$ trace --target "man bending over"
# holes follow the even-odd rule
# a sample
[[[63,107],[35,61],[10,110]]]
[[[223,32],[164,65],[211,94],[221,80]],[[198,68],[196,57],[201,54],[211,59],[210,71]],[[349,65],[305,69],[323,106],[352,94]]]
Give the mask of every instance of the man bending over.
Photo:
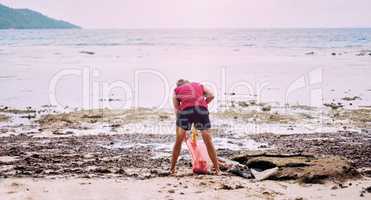
[[[219,175],[220,171],[216,153],[209,130],[211,126],[209,118],[208,105],[214,98],[213,93],[209,89],[205,88],[202,84],[194,82],[190,82],[186,80],[181,79],[177,81],[177,87],[174,92],[173,99],[173,103],[175,111],[177,116],[176,123],[177,128],[176,133],[176,140],[173,149],[172,159],[171,166],[171,173],[175,175],[175,168],[181,149],[182,142],[184,141],[186,135],[186,131],[190,130],[193,124],[196,129],[200,131],[204,142],[207,148],[208,154],[214,166],[216,175]]]

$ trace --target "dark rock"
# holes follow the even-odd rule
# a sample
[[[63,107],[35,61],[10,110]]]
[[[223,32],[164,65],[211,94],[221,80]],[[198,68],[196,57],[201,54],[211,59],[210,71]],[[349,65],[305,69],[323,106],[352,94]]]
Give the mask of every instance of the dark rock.
[[[271,106],[269,105],[264,106],[262,107],[262,111],[271,111]]]
[[[80,51],[81,54],[93,55],[96,53],[89,51]]]
[[[244,107],[248,107],[249,105],[249,104],[243,101],[239,101],[238,104],[239,106]]]
[[[322,175],[312,174],[307,176],[306,176],[302,178],[302,182],[305,183],[320,184],[321,184],[325,181],[324,180],[329,178],[329,176],[327,175]]]
[[[155,174],[159,176],[159,177],[163,177],[171,175],[170,174],[170,172],[169,171],[161,170],[154,169],[154,170],[149,171],[153,174]]]
[[[29,115],[31,114],[27,115],[21,116],[19,117],[21,118],[30,119],[28,120],[36,118],[36,115]]]
[[[104,173],[102,174],[107,173],[111,173],[111,171],[109,169],[105,168],[98,168],[94,170],[94,172],[99,173]]]
[[[336,110],[343,107],[344,106],[340,103],[337,104],[333,103],[324,103],[323,105],[327,107],[329,107],[334,110]]]
[[[228,172],[233,174],[244,178],[251,179],[252,177],[252,175],[250,169],[245,166],[241,165],[235,165],[231,167],[232,168],[228,170]]]
[[[304,163],[303,163],[288,163],[284,166],[287,167],[306,167],[311,165]]]
[[[233,187],[230,185],[224,184],[226,183],[222,183],[220,187],[220,189],[225,190],[233,190]]]
[[[240,189],[244,188],[244,186],[239,184],[240,185],[236,185],[235,189]]]
[[[314,55],[316,53],[312,51],[310,52],[305,53],[305,55]]]
[[[266,160],[262,160],[256,159],[258,160],[251,160],[247,162],[247,166],[250,168],[253,168],[257,170],[263,171],[269,169],[274,168],[277,166],[274,163]]]
[[[112,128],[118,128],[122,125],[120,124],[113,124],[109,126]]]
[[[365,56],[367,54],[363,52],[360,53],[356,54],[356,56]]]
[[[352,96],[354,97],[343,97],[342,100],[346,101],[350,101],[361,100],[361,97],[357,96]]]

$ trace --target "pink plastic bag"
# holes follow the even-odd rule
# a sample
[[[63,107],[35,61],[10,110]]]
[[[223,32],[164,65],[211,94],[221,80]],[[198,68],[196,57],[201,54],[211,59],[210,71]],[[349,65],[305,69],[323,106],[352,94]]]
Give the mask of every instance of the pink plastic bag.
[[[186,144],[191,155],[192,161],[192,169],[194,173],[199,174],[208,174],[210,171],[210,166],[211,161],[208,155],[207,149],[206,146],[203,141],[192,140],[192,138],[186,137]]]

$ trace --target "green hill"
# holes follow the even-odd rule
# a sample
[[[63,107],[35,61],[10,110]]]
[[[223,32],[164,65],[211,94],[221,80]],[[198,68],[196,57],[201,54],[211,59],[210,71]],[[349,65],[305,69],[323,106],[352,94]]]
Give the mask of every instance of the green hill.
[[[13,9],[0,4],[0,29],[65,29],[80,28],[80,27],[64,21],[60,20],[56,20],[46,16],[38,12],[27,9]]]

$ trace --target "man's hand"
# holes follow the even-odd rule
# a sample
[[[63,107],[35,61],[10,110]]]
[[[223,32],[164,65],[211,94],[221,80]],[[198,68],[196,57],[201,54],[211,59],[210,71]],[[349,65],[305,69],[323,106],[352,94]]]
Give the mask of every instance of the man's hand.
[[[206,101],[208,105],[215,97],[212,91],[209,89],[205,87],[204,88],[204,96],[206,97]]]

